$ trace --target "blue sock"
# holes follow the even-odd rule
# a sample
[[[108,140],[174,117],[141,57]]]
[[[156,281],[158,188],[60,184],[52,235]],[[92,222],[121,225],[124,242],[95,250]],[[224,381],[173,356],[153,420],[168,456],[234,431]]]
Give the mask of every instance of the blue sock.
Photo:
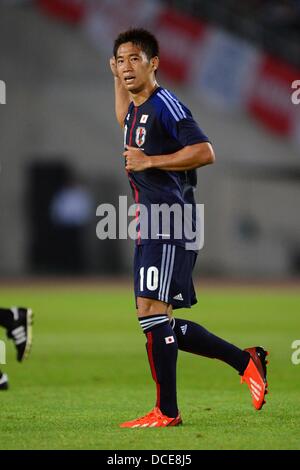
[[[247,366],[249,361],[249,353],[238,348],[232,344],[216,336],[208,331],[200,325],[188,320],[184,320],[176,318],[172,318],[171,325],[177,337],[178,349],[207,357],[222,360],[237,370],[242,375]]]
[[[159,314],[140,318],[139,321],[146,336],[147,340],[146,347],[150,366],[153,379],[156,384],[157,397],[156,406],[161,410],[163,414],[169,417],[177,417],[178,413],[177,401],[176,378],[176,368],[178,349],[176,336],[173,331],[170,325],[168,316],[163,314]]]

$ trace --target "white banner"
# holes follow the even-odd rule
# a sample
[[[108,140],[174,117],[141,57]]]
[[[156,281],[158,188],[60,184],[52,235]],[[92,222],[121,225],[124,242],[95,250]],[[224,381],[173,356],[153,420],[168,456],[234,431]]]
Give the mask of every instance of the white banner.
[[[201,56],[201,61],[195,56],[195,66],[193,76],[193,85],[198,93],[206,97],[219,108],[233,108],[242,107],[247,100],[249,89],[257,70],[261,57],[258,51],[253,47],[240,39],[220,30],[212,29],[207,35]]]
[[[151,30],[162,7],[158,1],[148,0],[143,1],[139,0],[103,0],[99,6],[99,2],[92,2],[88,5],[86,15],[83,24],[83,28],[94,44],[98,48],[112,54],[113,42],[120,32],[124,31],[132,27],[141,27]]]

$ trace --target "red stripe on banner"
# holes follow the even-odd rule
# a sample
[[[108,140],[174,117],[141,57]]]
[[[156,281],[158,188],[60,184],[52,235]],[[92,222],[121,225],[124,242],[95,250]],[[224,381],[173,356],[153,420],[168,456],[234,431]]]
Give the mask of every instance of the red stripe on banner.
[[[294,116],[294,106],[291,100],[291,85],[293,81],[299,77],[300,71],[293,67],[273,57],[266,56],[263,60],[257,75],[248,104],[248,109],[251,115],[264,124],[268,128],[278,134],[283,136],[287,136],[291,133]]]
[[[206,25],[199,20],[171,9],[165,9],[161,14],[157,21],[156,29],[158,38],[160,43],[160,70],[170,78],[180,83],[185,82],[188,78],[195,58],[195,54],[199,55],[200,43],[206,31]]]
[[[79,23],[82,19],[86,10],[86,2],[83,0],[38,0],[38,4],[42,10],[44,10],[47,14],[58,17],[64,20],[75,24]]]
[[[158,383],[157,376],[154,363],[153,354],[153,339],[151,331],[150,333],[146,333],[147,337],[147,347],[148,357],[150,365],[152,376],[156,384],[156,388],[157,396],[156,405],[159,409],[160,407],[160,384]]]

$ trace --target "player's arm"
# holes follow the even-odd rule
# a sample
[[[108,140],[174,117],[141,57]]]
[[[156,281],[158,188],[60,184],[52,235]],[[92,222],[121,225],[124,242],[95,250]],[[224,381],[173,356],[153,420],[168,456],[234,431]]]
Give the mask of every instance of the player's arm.
[[[123,129],[124,125],[124,120],[128,111],[128,108],[131,100],[130,99],[129,93],[124,87],[118,75],[117,71],[116,62],[113,56],[110,60],[110,65],[112,73],[114,77],[115,101],[115,111],[116,117],[118,122]]]
[[[215,155],[211,144],[207,142],[203,142],[187,146],[180,150],[172,154],[149,157],[149,168],[153,168],[168,171],[183,171],[195,169],[215,162]]]
[[[197,143],[198,144],[189,145],[174,153],[166,155],[150,156],[145,155],[140,149],[133,147],[127,146],[127,150],[123,154],[126,159],[126,170],[131,171],[143,171],[149,169],[158,169],[166,171],[185,171],[195,169],[215,162],[215,155],[211,144],[207,142]]]

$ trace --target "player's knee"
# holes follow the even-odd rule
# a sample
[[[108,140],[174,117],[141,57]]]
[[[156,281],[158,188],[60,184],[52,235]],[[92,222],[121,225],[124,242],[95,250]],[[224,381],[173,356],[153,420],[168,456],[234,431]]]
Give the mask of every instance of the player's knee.
[[[153,311],[153,303],[152,299],[144,298],[138,298],[137,301],[137,306],[138,308],[137,313],[139,317],[148,316],[154,314]]]
[[[168,305],[165,303],[154,299],[137,297],[137,307],[138,307],[137,311],[138,317],[142,317],[147,316],[161,314],[167,314]]]

